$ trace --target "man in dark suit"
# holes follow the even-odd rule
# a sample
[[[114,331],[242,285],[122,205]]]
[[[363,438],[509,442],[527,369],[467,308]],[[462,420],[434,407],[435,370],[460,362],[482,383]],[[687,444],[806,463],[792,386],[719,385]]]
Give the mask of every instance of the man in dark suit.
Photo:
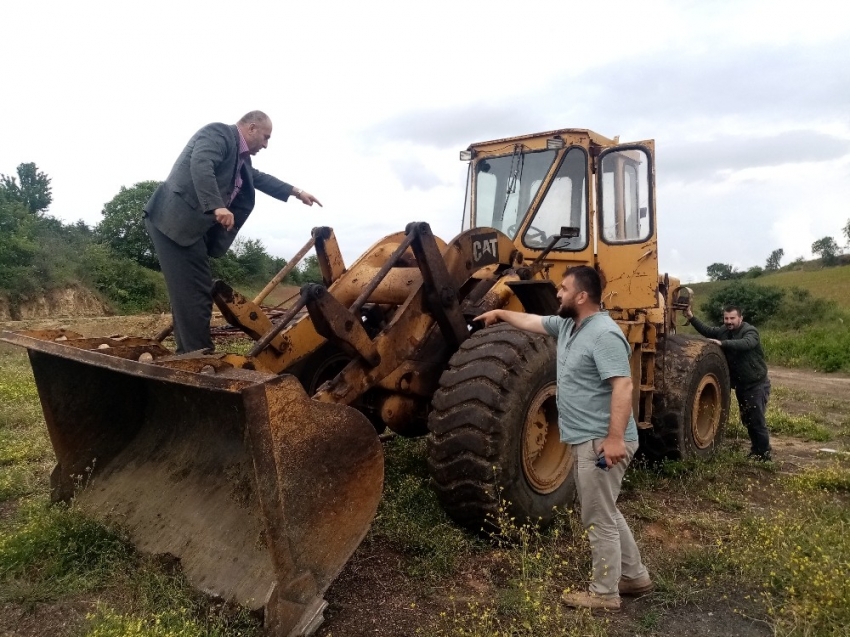
[[[256,189],[283,201],[294,195],[306,205],[321,204],[313,195],[253,168],[250,157],[268,146],[273,124],[262,111],[251,111],[233,125],[214,123],[203,127],[191,138],[174,165],[167,179],[159,186],[145,206],[145,226],[153,242],[168,289],[178,353],[213,349],[209,326],[212,310],[212,278],[209,257],[219,258],[225,254],[253,209]]]

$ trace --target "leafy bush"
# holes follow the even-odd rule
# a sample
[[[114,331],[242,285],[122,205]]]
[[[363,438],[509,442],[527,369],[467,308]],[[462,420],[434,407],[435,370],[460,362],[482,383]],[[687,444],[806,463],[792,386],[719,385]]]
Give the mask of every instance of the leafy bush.
[[[84,251],[79,268],[81,278],[89,283],[115,305],[121,313],[131,313],[163,311],[168,307],[166,287],[162,275],[141,266],[132,259],[117,257],[108,246],[101,244],[90,244]]]
[[[748,282],[736,281],[727,286],[713,292],[701,307],[703,314],[711,321],[718,320],[722,315],[724,306],[735,305],[741,308],[745,320],[754,325],[760,325],[777,313],[784,295],[784,290],[772,286],[756,285]]]
[[[787,330],[798,330],[804,327],[827,321],[843,320],[844,316],[834,301],[827,299],[812,296],[809,290],[794,286],[786,289],[779,308],[767,322],[767,327],[774,329]]]

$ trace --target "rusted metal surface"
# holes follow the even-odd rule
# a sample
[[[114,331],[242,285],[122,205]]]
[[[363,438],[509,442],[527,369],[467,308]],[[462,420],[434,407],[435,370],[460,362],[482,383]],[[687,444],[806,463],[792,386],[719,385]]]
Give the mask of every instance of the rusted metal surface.
[[[411,246],[416,257],[423,277],[424,300],[450,345],[455,350],[469,335],[468,326],[460,310],[458,294],[458,281],[451,280],[448,269],[449,265],[445,262],[428,223],[411,223],[406,230],[413,238]],[[473,258],[485,250],[492,250],[492,246],[497,244],[497,239],[493,236],[492,241],[488,238],[478,251],[470,254]],[[494,254],[491,262],[498,262]]]
[[[441,346],[425,340],[438,320],[434,308],[434,295],[444,309],[458,303],[457,291],[478,271],[492,264],[511,265],[515,257],[515,249],[509,238],[501,233],[488,229],[464,231],[447,245],[439,258],[445,269],[445,274],[436,274],[437,268],[429,275],[434,283],[428,285],[426,275],[401,306],[395,309],[389,322],[372,340],[381,360],[377,366],[372,366],[362,359],[355,359],[336,377],[318,391],[314,397],[324,402],[353,403],[368,390],[376,386],[403,365],[410,364],[412,374],[418,369],[425,373],[441,370],[454,349],[446,336],[447,331],[461,341],[468,335],[468,328],[457,306],[457,312],[463,322],[463,334],[458,333],[460,328],[451,321],[442,332]],[[435,358],[425,346],[440,347],[441,358]],[[435,258],[428,251],[422,251],[422,258],[426,260]],[[426,267],[416,260],[420,268]]]
[[[364,328],[359,312],[352,312],[336,300],[322,285],[307,285],[304,291],[307,308],[314,326],[320,334],[352,356],[358,355],[370,365],[375,367],[380,361],[380,357],[371,339]]]
[[[345,265],[336,237],[331,227],[318,227],[313,229],[311,233],[316,245],[316,255],[319,266],[325,285],[329,286],[339,279],[345,271]]]
[[[383,454],[373,426],[362,414],[346,406],[322,404],[308,398],[297,379],[234,368],[220,356],[165,356],[147,364],[114,356],[107,350],[90,349],[5,331],[1,340],[27,347],[57,463],[51,478],[54,499],[75,498],[83,510],[121,522],[142,551],[177,555],[188,580],[201,590],[264,612],[269,635],[301,635],[322,620],[323,594],[367,532],[382,492]]]
[[[214,302],[221,312],[224,319],[230,324],[238,327],[253,339],[257,340],[272,330],[274,326],[270,319],[262,310],[259,304],[246,298],[223,281],[216,281],[213,287],[212,294]],[[273,342],[272,347],[278,349]]]
[[[715,437],[720,425],[722,413],[721,388],[719,379],[714,374],[707,374],[699,381],[692,403],[691,423],[693,440],[699,449],[707,449],[715,444]]]
[[[522,431],[522,465],[523,473],[533,489],[540,494],[548,494],[558,489],[572,469],[573,457],[570,446],[560,442],[560,437],[556,399],[556,383],[550,383],[539,390],[532,399],[525,418]]]
[[[546,140],[553,137],[560,137],[568,143],[575,143],[581,145],[610,146],[616,144],[615,140],[607,138],[587,129],[566,128],[553,130],[546,132],[511,137],[476,143],[469,145],[468,150],[473,150],[481,152],[489,152],[496,151],[506,145],[521,143],[531,149],[539,149],[546,148]]]

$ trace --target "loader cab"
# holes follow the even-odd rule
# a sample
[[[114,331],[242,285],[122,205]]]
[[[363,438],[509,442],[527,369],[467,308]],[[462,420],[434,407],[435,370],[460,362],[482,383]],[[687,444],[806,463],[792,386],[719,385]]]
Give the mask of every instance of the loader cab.
[[[570,240],[563,240],[555,246],[554,251],[576,252],[584,250],[588,244],[588,156],[586,150],[578,146],[567,149],[544,148],[535,149],[518,142],[508,148],[509,154],[486,156],[471,162],[468,207],[464,217],[472,222],[469,227],[493,227],[507,235],[527,252],[538,251],[546,247],[551,237],[557,236],[563,226],[577,227],[580,235]]]
[[[557,131],[476,144],[461,152],[461,159],[469,162],[463,228],[492,227],[507,235],[528,260],[536,259],[565,226],[577,229],[577,237],[559,240],[544,259],[551,264],[552,277],[557,277],[567,266],[585,264],[599,268],[607,280],[605,306],[612,309],[633,309],[653,307],[657,304],[658,270],[655,231],[653,141],[622,145],[585,129],[563,129]]]

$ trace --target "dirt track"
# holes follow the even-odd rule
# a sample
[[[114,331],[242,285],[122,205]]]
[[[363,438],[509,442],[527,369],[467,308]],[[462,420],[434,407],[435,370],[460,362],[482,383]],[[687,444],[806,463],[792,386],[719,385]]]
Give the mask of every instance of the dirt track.
[[[772,384],[781,386],[794,390],[798,390],[824,397],[839,398],[850,398],[850,376],[836,373],[829,374],[803,369],[796,369],[777,367],[770,367],[769,374]]]

